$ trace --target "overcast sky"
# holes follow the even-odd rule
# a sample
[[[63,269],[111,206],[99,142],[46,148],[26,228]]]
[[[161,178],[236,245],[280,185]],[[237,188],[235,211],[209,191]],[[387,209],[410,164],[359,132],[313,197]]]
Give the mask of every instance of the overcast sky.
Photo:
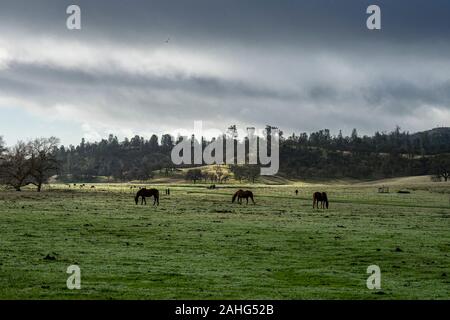
[[[307,1],[269,0],[194,0],[130,1],[0,0],[0,133],[10,145],[18,139],[55,135],[65,144],[77,144],[83,136],[90,141],[102,139],[112,132],[121,137],[137,134],[172,133],[181,128],[192,129],[195,120],[201,120],[207,128],[226,129],[228,125],[263,127],[267,124],[278,125],[286,134],[330,128],[333,134],[340,129],[348,135],[353,127],[363,134],[392,130],[396,125],[411,132],[442,126],[450,126],[450,4],[449,0],[417,1],[311,0]],[[366,9],[371,3],[381,6],[382,30],[372,31],[366,28]],[[81,8],[82,30],[75,31],[66,29],[66,7],[77,3]]]

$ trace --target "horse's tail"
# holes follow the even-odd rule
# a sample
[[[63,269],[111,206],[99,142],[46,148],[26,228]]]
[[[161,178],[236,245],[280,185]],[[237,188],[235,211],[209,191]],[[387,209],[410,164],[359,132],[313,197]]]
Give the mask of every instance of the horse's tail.
[[[156,190],[155,196],[157,204],[158,206],[159,204],[159,190]]]
[[[235,193],[232,198],[232,202],[233,204],[237,196],[239,191]]]

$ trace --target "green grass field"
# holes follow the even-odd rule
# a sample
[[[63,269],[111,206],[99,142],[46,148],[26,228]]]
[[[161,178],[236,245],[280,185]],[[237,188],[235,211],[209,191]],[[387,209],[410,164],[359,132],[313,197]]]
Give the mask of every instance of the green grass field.
[[[0,299],[450,299],[450,188],[448,184],[430,184],[392,185],[390,194],[378,194],[376,186],[370,184],[340,185],[296,185],[278,186],[248,185],[255,194],[256,205],[231,205],[231,195],[239,186],[229,186],[215,190],[207,190],[205,185],[171,185],[171,196],[162,195],[160,206],[136,206],[129,185],[96,185],[95,189],[69,188],[65,185],[52,185],[40,194],[31,190],[20,192],[0,191]],[[382,268],[381,290],[370,290],[366,288],[367,267],[374,264]],[[81,267],[81,290],[68,290],[66,268],[73,263]],[[328,191],[330,202],[330,210],[312,210],[311,194],[317,190]],[[396,189],[409,189],[412,194],[396,194]],[[294,189],[299,189],[299,195],[295,196]]]

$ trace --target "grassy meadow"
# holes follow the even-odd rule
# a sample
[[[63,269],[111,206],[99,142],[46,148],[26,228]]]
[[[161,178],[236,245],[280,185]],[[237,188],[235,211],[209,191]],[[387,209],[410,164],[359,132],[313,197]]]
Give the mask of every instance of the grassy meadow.
[[[19,192],[0,190],[0,299],[450,299],[450,184],[419,182],[412,180],[382,181],[390,187],[390,194],[378,194],[376,183],[333,183],[320,185],[301,183],[282,185],[219,185],[217,190],[208,190],[204,184],[152,185],[161,191],[160,207],[153,207],[150,199],[147,206],[135,205],[134,194],[138,189],[131,189],[129,184],[96,184],[94,188],[52,184],[40,193],[30,189]],[[238,188],[248,188],[254,192],[256,205],[231,204],[231,196]],[[81,290],[68,290],[66,268],[73,263],[81,267]],[[381,290],[370,290],[366,288],[367,267],[374,264],[381,268]],[[313,191],[327,191],[330,201],[330,210],[312,210],[312,195]],[[411,194],[398,194],[397,190],[409,190]],[[170,197],[164,194],[165,187],[170,187]]]

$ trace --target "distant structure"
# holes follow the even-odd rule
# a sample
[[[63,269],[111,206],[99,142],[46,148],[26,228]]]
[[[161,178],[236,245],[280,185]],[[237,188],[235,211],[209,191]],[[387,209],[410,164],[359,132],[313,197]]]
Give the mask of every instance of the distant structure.
[[[390,191],[389,192],[389,187],[381,186],[383,187],[379,187],[378,189],[378,193],[389,193]]]

